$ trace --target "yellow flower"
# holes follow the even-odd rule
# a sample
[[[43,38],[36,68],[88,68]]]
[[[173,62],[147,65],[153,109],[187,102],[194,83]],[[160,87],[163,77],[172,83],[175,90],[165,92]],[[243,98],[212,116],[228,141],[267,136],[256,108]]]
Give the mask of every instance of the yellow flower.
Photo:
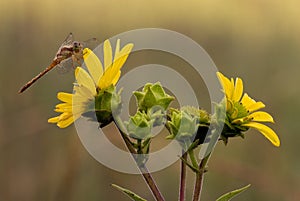
[[[233,78],[229,79],[219,72],[216,73],[223,87],[226,98],[226,125],[231,129],[241,131],[245,131],[250,128],[254,128],[258,130],[262,134],[270,141],[271,141],[274,146],[280,146],[280,141],[276,133],[272,129],[265,125],[257,122],[269,122],[274,123],[272,116],[266,112],[258,111],[266,106],[261,102],[257,102],[248,96],[247,92],[243,94],[243,84],[242,80],[238,77],[234,82]]]
[[[111,45],[109,40],[105,40],[103,48],[104,55],[104,59],[103,66],[98,58],[90,49],[86,48],[83,51],[83,58],[87,68],[88,72],[81,67],[77,67],[75,71],[75,76],[77,83],[74,83],[73,94],[69,93],[59,92],[56,97],[64,103],[56,105],[55,111],[62,113],[59,116],[48,119],[48,123],[56,123],[58,127],[63,128],[67,127],[80,117],[81,115],[89,110],[89,106],[94,104],[95,98],[101,90],[105,90],[111,86],[115,86],[119,79],[121,74],[121,69],[123,65],[126,61],[131,51],[133,44],[129,43],[120,50],[120,40],[117,40],[114,57],[113,54]]]

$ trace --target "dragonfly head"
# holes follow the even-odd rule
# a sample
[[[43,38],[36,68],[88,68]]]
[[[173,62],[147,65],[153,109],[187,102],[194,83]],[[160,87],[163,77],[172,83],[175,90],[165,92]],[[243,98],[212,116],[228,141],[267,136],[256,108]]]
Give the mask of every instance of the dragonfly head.
[[[80,42],[74,41],[73,44],[73,50],[75,53],[79,53],[81,50],[82,52],[83,46]]]

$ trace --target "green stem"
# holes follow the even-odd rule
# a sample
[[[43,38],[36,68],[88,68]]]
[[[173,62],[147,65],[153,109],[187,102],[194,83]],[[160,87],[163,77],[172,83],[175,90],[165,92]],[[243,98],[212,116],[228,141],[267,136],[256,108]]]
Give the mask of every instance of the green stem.
[[[138,167],[141,172],[143,177],[151,191],[156,200],[157,201],[165,201],[152,176],[149,172],[146,166],[139,165],[137,164]],[[126,128],[119,116],[116,116],[114,120],[116,125],[119,130],[124,141],[126,145],[126,146],[132,155],[135,161],[137,162],[137,160],[136,156],[133,155],[137,154],[137,152],[134,147],[133,144],[128,137],[126,133]]]
[[[190,159],[191,159],[192,164],[195,169],[198,169],[198,163],[194,153],[194,150],[193,149],[188,151]]]
[[[210,154],[206,156],[206,157],[202,159],[199,165],[199,172],[196,173],[196,179],[194,188],[193,201],[199,201],[200,199],[203,183],[203,179],[205,171],[205,168],[208,161],[210,157]]]
[[[182,159],[181,161],[181,165],[180,182],[179,197],[179,201],[183,201],[185,200],[185,196],[186,182],[186,165],[184,161]],[[184,150],[182,150],[183,154],[182,157],[186,162],[187,158],[187,153],[184,153]]]
[[[139,154],[143,154],[142,149],[142,140],[141,139],[137,139],[137,153]]]

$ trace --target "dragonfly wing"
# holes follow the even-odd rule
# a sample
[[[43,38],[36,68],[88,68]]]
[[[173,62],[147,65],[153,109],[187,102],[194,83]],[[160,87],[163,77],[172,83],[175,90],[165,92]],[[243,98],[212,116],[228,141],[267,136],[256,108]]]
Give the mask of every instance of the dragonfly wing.
[[[92,50],[96,48],[99,44],[99,42],[96,38],[92,38],[87,40],[82,42],[83,45],[86,49],[86,47]]]
[[[70,56],[70,58],[65,59],[58,64],[57,63],[56,70],[59,74],[63,74],[67,73],[72,69],[74,68],[73,64],[73,60]]]
[[[73,34],[71,33],[70,32],[63,42],[61,46],[72,44],[74,40]]]

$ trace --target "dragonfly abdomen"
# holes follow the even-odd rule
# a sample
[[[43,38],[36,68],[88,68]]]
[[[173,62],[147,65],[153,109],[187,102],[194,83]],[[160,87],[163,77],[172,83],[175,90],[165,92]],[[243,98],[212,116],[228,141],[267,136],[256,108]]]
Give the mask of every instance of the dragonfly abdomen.
[[[36,76],[33,78],[28,82],[20,89],[18,93],[22,93],[23,92],[33,84],[44,75],[47,73],[58,64],[60,63],[56,60],[54,60],[45,70],[41,72]]]

